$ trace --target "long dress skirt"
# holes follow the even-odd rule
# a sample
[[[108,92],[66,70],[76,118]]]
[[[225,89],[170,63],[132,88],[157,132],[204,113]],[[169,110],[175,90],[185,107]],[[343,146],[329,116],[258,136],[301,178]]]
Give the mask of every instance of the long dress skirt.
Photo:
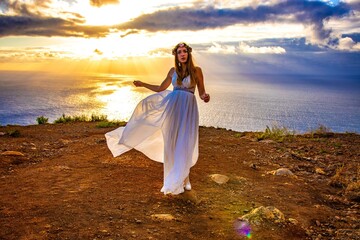
[[[167,90],[151,95],[139,102],[125,127],[120,127],[112,131],[105,134],[108,146],[114,157],[118,156],[128,151],[133,148],[143,153],[152,160],[163,163],[164,167],[164,179],[163,186],[161,190],[164,194],[178,194],[184,192],[184,180],[188,177],[191,167],[196,164],[198,157],[198,139],[199,117],[197,103],[194,94],[187,91],[177,90],[172,91]]]

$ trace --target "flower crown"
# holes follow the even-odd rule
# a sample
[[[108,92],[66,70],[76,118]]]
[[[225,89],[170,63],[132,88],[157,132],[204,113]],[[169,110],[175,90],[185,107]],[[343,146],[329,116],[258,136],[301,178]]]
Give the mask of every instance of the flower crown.
[[[172,55],[176,55],[177,53],[177,49],[180,47],[185,47],[188,51],[188,53],[192,52],[192,48],[185,43],[183,42],[179,43],[172,49]]]

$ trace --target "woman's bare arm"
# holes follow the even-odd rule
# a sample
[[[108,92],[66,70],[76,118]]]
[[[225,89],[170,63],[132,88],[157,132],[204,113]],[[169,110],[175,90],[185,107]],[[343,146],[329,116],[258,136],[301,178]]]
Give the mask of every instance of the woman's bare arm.
[[[133,83],[136,87],[144,87],[148,89],[156,92],[160,92],[166,90],[169,86],[171,83],[171,79],[174,72],[174,68],[171,68],[168,73],[166,77],[160,85],[154,85],[142,82],[142,81],[135,80]]]
[[[204,84],[204,79],[202,71],[200,67],[196,67],[196,71],[197,85],[200,98],[205,102],[209,102],[210,98],[210,95],[206,93],[205,87]]]

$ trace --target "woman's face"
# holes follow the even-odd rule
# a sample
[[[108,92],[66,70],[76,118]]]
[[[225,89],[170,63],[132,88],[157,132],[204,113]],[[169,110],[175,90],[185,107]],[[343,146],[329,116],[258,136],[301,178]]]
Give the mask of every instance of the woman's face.
[[[188,51],[186,47],[179,47],[176,52],[178,60],[181,63],[186,63],[188,59]]]

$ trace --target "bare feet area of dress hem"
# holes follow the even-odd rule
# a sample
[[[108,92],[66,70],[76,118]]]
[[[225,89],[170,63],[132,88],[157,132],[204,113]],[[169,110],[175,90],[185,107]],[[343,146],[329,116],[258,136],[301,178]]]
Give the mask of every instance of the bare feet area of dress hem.
[[[163,182],[163,164],[150,159],[139,151],[132,150],[114,158],[107,147],[104,134],[116,128],[98,128],[96,123],[71,123],[25,126],[0,126],[0,239],[251,239],[359,239],[359,175],[360,135],[351,133],[329,133],[296,135],[279,141],[270,139],[260,140],[256,132],[236,132],[223,129],[199,127],[199,160],[190,170],[191,190],[178,195],[165,195],[160,192]]]

